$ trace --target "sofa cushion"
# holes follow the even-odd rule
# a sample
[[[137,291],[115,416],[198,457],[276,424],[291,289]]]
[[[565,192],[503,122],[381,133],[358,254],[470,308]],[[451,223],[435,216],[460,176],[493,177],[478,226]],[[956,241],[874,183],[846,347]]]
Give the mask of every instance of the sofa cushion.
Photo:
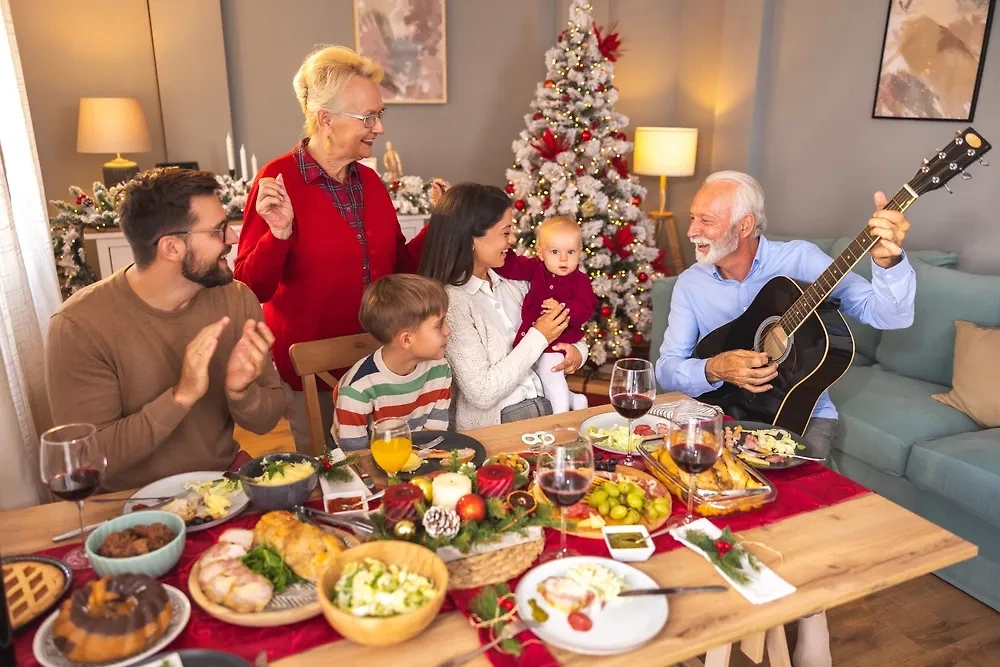
[[[971,432],[914,444],[906,469],[906,477],[918,487],[938,495],[989,521],[996,526],[1000,526],[1000,428]]]
[[[855,340],[856,352],[855,365],[871,365],[875,360],[877,347],[881,339],[882,331],[863,323],[859,320],[849,316],[845,316]],[[908,258],[915,258],[934,266],[953,268],[957,265],[958,256],[954,253],[932,250],[907,251]],[[872,277],[872,261],[866,256],[856,264],[852,270],[870,282]],[[828,254],[835,257],[844,251],[854,239],[850,237],[842,237],[835,240]]]
[[[650,336],[649,361],[655,364],[659,356],[660,348],[663,342],[667,324],[672,294],[677,277],[671,276],[654,281],[652,289],[652,320]]]
[[[788,235],[778,235],[770,233],[766,235],[769,240],[783,242],[797,240],[806,240],[818,246],[825,253],[829,255],[835,244],[839,239],[835,238],[816,238]]]
[[[929,265],[916,258],[911,258],[917,280],[914,326],[904,329],[883,332],[876,353],[876,359],[884,368],[906,376],[950,387],[952,380],[955,336],[954,321],[962,320],[988,327],[1000,326],[1000,276],[976,275]]]
[[[1000,328],[985,328],[963,321],[956,321],[953,390],[946,394],[935,394],[933,398],[966,414],[984,428],[1000,428],[1000,392],[996,389],[997,379],[1000,375]]]
[[[942,390],[942,386],[913,379],[889,372],[878,366],[868,367],[852,367],[830,390],[831,397],[839,413],[840,423],[834,447],[882,471],[897,476],[904,475],[910,448],[914,443],[979,429],[974,422],[961,412],[932,399],[931,395]]]

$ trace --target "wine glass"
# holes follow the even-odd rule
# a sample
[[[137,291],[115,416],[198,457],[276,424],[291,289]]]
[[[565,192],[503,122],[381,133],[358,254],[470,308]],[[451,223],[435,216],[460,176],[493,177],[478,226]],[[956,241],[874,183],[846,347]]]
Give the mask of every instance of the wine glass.
[[[694,521],[693,502],[696,491],[696,476],[713,467],[720,454],[723,443],[723,415],[717,415],[711,418],[689,418],[676,423],[670,421],[669,432],[669,454],[679,469],[689,474],[689,483],[686,516],[674,525],[685,525]]]
[[[653,405],[656,393],[655,380],[652,364],[648,360],[637,358],[625,358],[617,361],[614,366],[609,387],[610,400],[616,412],[628,421],[629,436],[626,456],[621,465],[636,467],[637,462],[633,457],[634,421],[647,413]]]
[[[383,418],[375,422],[372,427],[370,445],[371,453],[374,460],[390,477],[394,477],[403,468],[410,456],[412,448],[412,437],[410,429],[406,420],[399,418]]]
[[[566,508],[582,500],[590,490],[594,472],[594,457],[591,443],[574,428],[558,428],[551,431],[552,441],[542,445],[541,452],[538,457],[536,472],[538,485],[544,494],[552,503],[560,508],[561,517],[560,548],[556,551],[543,554],[541,560],[546,561],[580,554],[566,548]]]
[[[81,534],[85,543],[84,516],[84,500],[95,492],[103,480],[108,460],[98,447],[96,439],[96,428],[93,424],[75,423],[55,427],[42,434],[40,441],[40,468],[42,480],[56,496],[62,499],[77,502]],[[83,543],[65,555],[63,559],[73,570],[86,570],[92,568]]]

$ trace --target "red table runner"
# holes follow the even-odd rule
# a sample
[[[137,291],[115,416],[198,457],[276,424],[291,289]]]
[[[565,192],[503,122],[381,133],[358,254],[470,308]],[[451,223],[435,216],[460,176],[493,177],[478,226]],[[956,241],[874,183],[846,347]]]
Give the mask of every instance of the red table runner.
[[[192,601],[191,618],[181,635],[169,645],[168,649],[198,648],[215,649],[236,654],[252,662],[261,651],[266,651],[271,662],[342,638],[322,616],[279,628],[248,628],[221,622],[211,617]],[[735,532],[775,522],[794,515],[832,505],[866,492],[865,488],[818,464],[807,464],[790,470],[768,472],[769,479],[779,489],[776,501],[759,510],[727,517],[712,517],[713,522],[722,527],[727,525]],[[229,527],[251,528],[260,517],[253,515],[238,518],[210,530],[188,534],[181,560],[161,581],[188,594],[187,581],[191,568],[204,550],[216,542],[222,531]],[[528,631],[519,636],[525,646],[525,653],[519,659],[491,650],[486,656],[498,667],[517,666],[541,667],[558,664],[549,651]],[[18,631],[15,641],[17,665],[31,667],[38,665],[32,651],[33,638],[43,619],[39,619]],[[608,557],[604,541],[568,536],[567,545],[583,554]],[[446,612],[457,608],[468,617],[469,603],[478,592],[478,588],[452,592],[441,611]],[[657,553],[669,551],[682,546],[668,535],[655,539]],[[94,579],[93,571],[75,572],[71,591]],[[75,545],[64,545],[38,553],[59,558]],[[547,548],[557,548],[559,534],[555,531],[547,531]],[[675,499],[674,514],[683,513],[684,506]],[[489,640],[487,631],[481,629],[480,638],[484,643]],[[510,581],[511,591],[516,587],[517,579]]]

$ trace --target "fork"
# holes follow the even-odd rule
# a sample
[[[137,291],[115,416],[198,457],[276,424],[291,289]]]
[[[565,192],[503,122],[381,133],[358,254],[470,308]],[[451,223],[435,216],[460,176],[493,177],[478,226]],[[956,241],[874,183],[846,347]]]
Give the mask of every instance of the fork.
[[[439,444],[443,442],[444,439],[443,436],[439,436],[426,443],[419,445],[415,446],[416,451],[420,452],[434,447]]]
[[[492,641],[478,648],[450,659],[439,664],[438,667],[457,667],[466,663],[478,656],[483,654],[492,649],[502,641],[509,638],[514,637],[527,629],[540,625],[535,622],[529,622],[523,619],[520,619],[506,625],[501,633]]]

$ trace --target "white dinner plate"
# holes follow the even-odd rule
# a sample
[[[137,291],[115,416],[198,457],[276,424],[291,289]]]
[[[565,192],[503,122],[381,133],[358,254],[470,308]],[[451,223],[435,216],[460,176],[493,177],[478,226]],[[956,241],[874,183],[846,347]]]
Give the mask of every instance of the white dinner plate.
[[[170,476],[149,484],[135,492],[124,504],[123,514],[128,514],[134,511],[133,506],[137,504],[154,505],[152,503],[135,500],[131,498],[169,497],[182,493],[185,489],[185,485],[191,483],[200,483],[220,479],[224,474],[220,471],[197,471]],[[227,513],[218,519],[197,525],[187,525],[187,532],[196,532],[208,529],[236,517],[249,503],[249,499],[240,487],[238,490],[229,496],[230,504]],[[190,491],[190,497],[195,497],[194,493]]]
[[[172,604],[171,617],[165,633],[143,651],[122,661],[111,663],[100,663],[100,667],[125,667],[137,663],[161,650],[179,636],[190,619],[191,606],[186,596],[178,589],[169,585],[163,584]],[[70,661],[56,646],[53,638],[52,627],[59,613],[58,611],[48,617],[38,629],[33,642],[33,651],[35,657],[43,667],[86,667],[79,663]]]
[[[608,603],[602,610],[589,614],[594,625],[588,632],[575,631],[568,623],[566,614],[550,606],[537,591],[538,585],[548,577],[564,575],[572,567],[583,564],[592,564],[607,568],[624,579],[626,589],[655,588],[659,586],[652,578],[630,565],[606,558],[583,556],[549,561],[527,572],[521,579],[515,591],[515,598],[519,617],[532,619],[530,598],[550,616],[542,625],[530,628],[538,638],[551,645],[571,652],[588,655],[612,655],[635,650],[651,640],[662,630],[668,619],[668,604],[666,596],[640,596],[629,598],[618,598]]]
[[[583,421],[579,428],[580,435],[586,435],[590,428],[602,429],[608,429],[618,426],[628,426],[627,420],[614,412],[595,415]],[[647,414],[635,420],[633,425],[647,424],[655,429],[658,424],[669,425],[669,420]],[[606,439],[592,438],[593,448],[604,451],[621,454],[627,453],[624,449],[615,448],[609,445]],[[643,444],[656,442],[663,439],[663,435],[653,435],[644,439]]]

